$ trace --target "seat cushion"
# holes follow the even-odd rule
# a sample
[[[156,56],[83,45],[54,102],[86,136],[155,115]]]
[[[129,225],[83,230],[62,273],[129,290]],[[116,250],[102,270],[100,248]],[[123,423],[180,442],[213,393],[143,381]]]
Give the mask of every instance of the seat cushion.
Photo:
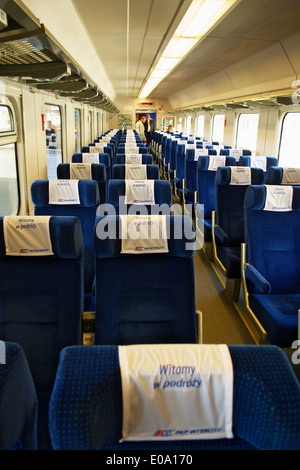
[[[291,347],[293,341],[297,339],[298,317],[298,309],[300,309],[300,294],[271,295],[253,294],[249,296],[249,303],[251,308],[265,329],[268,333],[268,341],[273,344],[283,347]]]

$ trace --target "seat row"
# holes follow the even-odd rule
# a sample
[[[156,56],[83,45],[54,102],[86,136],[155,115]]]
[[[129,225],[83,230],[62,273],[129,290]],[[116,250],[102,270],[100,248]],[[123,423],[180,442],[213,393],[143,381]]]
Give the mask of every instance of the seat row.
[[[141,431],[150,433],[148,440],[142,439],[136,433],[134,438],[128,439],[124,429],[133,418],[124,414],[126,388],[123,381],[124,370],[121,363],[120,348],[114,345],[90,347],[75,345],[62,348],[50,400],[48,426],[53,450],[100,450],[113,452],[149,450],[156,453],[185,451],[189,456],[196,450],[300,450],[299,424],[300,420],[300,385],[283,350],[275,346],[228,346],[228,357],[234,376],[232,391],[232,406],[225,414],[230,433],[227,437],[214,437],[218,429],[205,429],[197,415],[204,405],[200,398],[198,405],[186,421],[187,425],[184,429],[164,426],[171,419],[182,415],[182,410],[188,410],[192,395],[181,389],[176,390],[179,397],[183,394],[184,398],[177,404],[175,413],[169,398],[154,433],[151,429],[152,419]],[[0,426],[5,431],[0,433],[0,447],[2,449],[38,450],[38,406],[36,389],[23,348],[16,343],[4,342],[6,362],[0,365]],[[155,399],[149,402],[149,395],[142,403],[150,408],[150,413],[156,417],[155,401],[162,402],[163,394],[157,386]],[[195,353],[201,356],[215,350],[219,346],[196,345]],[[160,345],[160,350],[175,355],[179,345]],[[156,358],[156,345],[147,345],[147,353]],[[143,408],[132,415],[142,421],[145,413]],[[192,345],[182,345],[180,352],[189,353]],[[220,371],[217,389],[220,394]],[[209,404],[204,404],[207,415]],[[131,434],[136,428],[130,425]],[[213,434],[205,436],[205,431]]]
[[[211,261],[219,268],[226,281],[226,289],[232,299],[237,302],[242,294],[242,300],[249,315],[247,321],[257,342],[266,342],[289,348],[298,337],[298,312],[300,308],[300,289],[299,284],[300,272],[298,235],[300,227],[299,185],[300,181],[299,170],[270,167],[266,176],[266,184],[264,184],[265,177],[263,169],[237,166],[220,167],[209,175],[209,171],[203,172],[202,183],[207,184],[205,204],[196,203],[197,230]]]
[[[158,167],[154,165],[144,165],[150,180],[142,181],[130,181],[123,179],[110,179],[108,186],[108,198],[101,199],[105,189],[101,179],[97,177],[97,173],[101,173],[99,164],[92,164],[92,173],[97,180],[90,180],[80,179],[70,180],[69,164],[60,164],[57,169],[59,180],[37,180],[32,183],[31,194],[35,215],[75,216],[79,218],[82,225],[85,249],[84,267],[85,273],[85,309],[94,309],[94,298],[92,294],[94,277],[94,248],[93,231],[96,215],[124,213],[130,211],[131,213],[141,211],[154,212],[156,207],[158,213],[161,207],[165,209],[171,207],[172,201],[172,194],[170,182],[165,180],[151,179],[156,177],[158,173]],[[125,165],[116,165],[114,169],[117,176],[125,176]],[[104,199],[107,203],[101,203]],[[149,204],[144,203],[148,200]]]
[[[84,261],[86,252],[81,223],[78,217],[70,216],[40,216],[4,217],[0,218],[0,275],[1,283],[0,340],[19,344],[24,350],[36,388],[39,407],[39,448],[48,448],[50,444],[48,432],[48,407],[59,361],[60,351],[66,346],[82,344],[83,333],[90,332],[88,325],[83,332],[85,265]],[[95,330],[95,344],[112,345],[139,343],[198,343],[195,298],[193,245],[185,245],[192,243],[194,234],[191,218],[182,216],[164,216],[166,234],[163,253],[157,252],[157,245],[147,245],[148,239],[141,240],[136,236],[131,240],[135,245],[132,253],[123,252],[122,216],[108,216],[96,217],[93,231],[94,245],[94,260],[90,257],[90,264],[95,263],[95,308],[93,321]],[[142,227],[149,228],[148,219],[142,217],[135,229],[138,235]]]

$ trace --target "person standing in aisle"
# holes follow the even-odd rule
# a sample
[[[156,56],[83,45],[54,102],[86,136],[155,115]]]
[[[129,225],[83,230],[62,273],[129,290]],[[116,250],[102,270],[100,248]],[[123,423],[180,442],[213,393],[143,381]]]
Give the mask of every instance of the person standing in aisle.
[[[154,122],[149,113],[146,116],[146,119],[144,123],[145,129],[145,134],[147,142],[147,146],[149,146],[151,142],[152,134],[152,133],[154,130]]]
[[[138,134],[144,143],[146,143],[145,129],[144,125],[146,118],[145,120],[145,116],[140,116],[139,120],[136,123],[136,130],[138,133]]]

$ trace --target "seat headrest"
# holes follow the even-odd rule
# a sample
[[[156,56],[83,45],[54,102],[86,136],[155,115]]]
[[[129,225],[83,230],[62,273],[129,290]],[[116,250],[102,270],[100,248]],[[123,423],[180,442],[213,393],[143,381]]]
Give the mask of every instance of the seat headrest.
[[[216,173],[215,184],[218,185],[229,185],[231,181],[231,168],[230,166],[228,167],[220,167],[218,168]],[[250,184],[256,185],[263,184],[264,174],[263,170],[259,168],[250,168],[250,172],[251,182]],[[239,167],[239,168],[243,168],[244,167]]]
[[[210,156],[200,156],[197,163],[197,171],[207,171],[208,169],[210,160]],[[225,166],[236,166],[236,161],[234,157],[228,156],[227,156],[225,160]]]
[[[170,182],[167,180],[154,180],[154,196],[155,204],[166,204],[171,207],[172,201],[172,190]],[[120,201],[120,197],[125,195],[125,180],[120,179],[118,180],[111,179],[108,183],[108,204],[112,204],[114,207],[118,207],[122,201]]]
[[[292,185],[300,185],[300,168],[288,168],[272,166],[268,170],[266,180],[266,184],[275,185],[285,184]]]
[[[152,155],[145,153],[141,153],[141,163],[144,164],[152,164],[153,162],[153,160]],[[115,158],[115,162],[118,164],[125,164],[126,153],[117,153]]]
[[[98,258],[104,258],[120,256],[129,256],[125,254],[121,254],[122,247],[121,232],[121,227],[120,216],[107,215],[96,217],[94,232],[94,236],[95,256]],[[190,217],[178,215],[166,215],[166,221],[168,248],[168,253],[162,253],[161,256],[167,256],[194,257],[194,248],[193,244],[195,240],[195,235],[192,221]],[[149,253],[145,256],[152,256]]]
[[[91,166],[91,175],[93,180],[97,180],[99,184],[100,183],[105,183],[107,180],[106,169],[105,164],[101,163],[92,163]],[[60,179],[69,179],[70,177],[70,164],[68,163],[62,163],[57,166],[57,178]]]
[[[247,210],[263,210],[265,206],[267,194],[267,189],[266,185],[250,185],[247,189],[245,195],[244,203]],[[300,211],[300,187],[296,186],[293,186],[292,211]]]
[[[84,255],[84,246],[81,223],[79,218],[71,216],[51,216],[49,222],[49,231],[53,254],[58,257],[63,258],[78,258]],[[4,217],[0,217],[0,256],[6,256],[6,247],[4,231]],[[44,216],[19,216],[20,221],[26,225],[34,226],[40,218],[44,218]],[[21,250],[24,247],[20,247]]]
[[[100,205],[100,200],[98,184],[95,180],[78,180],[78,189],[79,195],[80,205],[86,207],[94,207]],[[31,193],[32,201],[35,207],[46,207],[49,203],[49,180],[37,180],[32,183],[31,189]]]
[[[270,166],[277,166],[277,160],[275,157],[265,156],[255,156],[242,155],[239,159],[238,165],[241,166],[247,166],[261,168],[264,170],[262,171],[267,171]]]
[[[108,153],[97,153],[93,154],[89,153],[74,153],[72,156],[72,163],[82,163],[86,162],[95,163],[102,163],[106,165],[107,167],[110,163],[110,157]]]

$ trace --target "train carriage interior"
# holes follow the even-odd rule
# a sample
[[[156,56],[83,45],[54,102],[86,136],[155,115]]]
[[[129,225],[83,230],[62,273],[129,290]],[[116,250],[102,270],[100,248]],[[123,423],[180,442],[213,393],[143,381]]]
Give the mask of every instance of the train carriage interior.
[[[116,460],[119,451],[139,456],[139,451],[185,455],[190,464],[196,450],[300,450],[300,23],[300,0],[10,0],[0,0],[0,450],[101,450]]]

